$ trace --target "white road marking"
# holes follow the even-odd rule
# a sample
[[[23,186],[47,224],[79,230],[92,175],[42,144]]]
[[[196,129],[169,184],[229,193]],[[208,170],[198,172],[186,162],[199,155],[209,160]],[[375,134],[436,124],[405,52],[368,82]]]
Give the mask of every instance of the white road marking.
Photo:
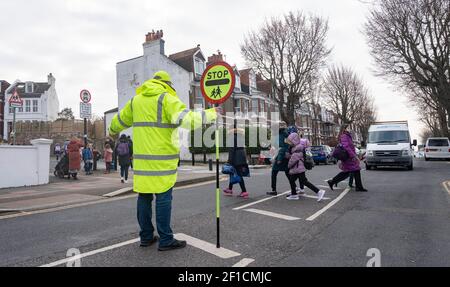
[[[246,208],[257,204],[263,202],[285,195],[291,192],[292,191],[287,191],[283,193],[276,196],[273,196],[262,199],[251,203],[247,204],[244,205],[233,209],[234,210],[238,210]]]
[[[299,194],[300,197],[303,197],[315,199],[317,200],[317,196],[315,196],[304,194]],[[323,200],[329,200],[331,199],[327,197],[323,197],[322,201]]]
[[[312,221],[314,220],[321,215],[338,202],[350,191],[350,188],[346,188],[340,195],[323,208],[311,216],[306,219],[308,221]]]
[[[141,240],[138,238],[116,244],[84,253],[71,257],[56,261],[48,264],[42,265],[39,267],[53,267],[67,263],[73,261],[100,253],[111,250],[121,247],[139,242]]]
[[[214,255],[221,258],[226,259],[239,256],[242,254],[220,247],[222,248],[217,248],[215,244],[212,244],[208,242],[192,237],[185,234],[180,233],[175,235],[175,238],[179,240],[184,240],[190,245],[197,248]]]
[[[249,258],[245,258],[243,259],[231,267],[245,267],[254,262],[256,260]]]
[[[330,187],[329,186],[321,185],[316,185],[316,187],[325,188],[326,189],[330,189]],[[342,190],[342,188],[337,188],[339,187],[336,188],[335,186],[334,190]]]
[[[263,215],[281,219],[285,220],[290,221],[300,220],[301,218],[294,217],[281,214],[267,211],[256,209],[244,209],[244,211],[246,211]]]
[[[450,195],[450,181],[447,181],[442,183],[443,186]]]
[[[225,259],[239,256],[242,254],[223,248],[218,248],[213,244],[187,235],[182,233],[173,235],[177,240],[186,240],[187,244],[196,248],[200,249],[216,256]],[[136,238],[134,239],[119,243],[109,246],[94,250],[71,257],[63,259],[40,266],[41,267],[53,267],[61,265],[66,263],[84,258],[90,256],[108,251],[139,242],[140,242],[140,238]]]

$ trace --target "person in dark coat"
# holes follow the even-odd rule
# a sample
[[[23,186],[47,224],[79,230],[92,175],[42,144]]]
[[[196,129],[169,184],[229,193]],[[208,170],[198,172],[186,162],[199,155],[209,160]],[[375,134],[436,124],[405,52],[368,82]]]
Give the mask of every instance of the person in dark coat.
[[[358,156],[356,152],[351,133],[349,130],[349,124],[344,124],[341,129],[340,137],[339,138],[339,142],[347,152],[348,158],[340,163],[340,167],[342,171],[332,179],[327,181],[329,185],[331,190],[333,190],[333,186],[338,183],[348,178],[352,173],[356,184],[356,192],[365,192],[368,190],[363,187],[361,178],[360,167],[360,162]]]
[[[131,136],[129,136],[127,137],[130,149],[132,152],[133,142],[131,138]],[[130,162],[130,166],[132,170],[133,168],[133,154],[131,153]]]
[[[281,124],[280,122],[279,137],[278,139],[279,143],[279,148],[277,153],[274,159],[272,167],[271,184],[272,191],[267,193],[268,195],[275,196],[277,195],[277,176],[280,171],[284,172],[289,180],[288,165],[288,160],[286,154],[289,148],[286,140],[288,135],[286,129],[286,125],[283,121]]]
[[[237,129],[233,129],[233,134],[234,142],[232,148],[229,150],[228,163],[234,167],[236,171],[237,175],[239,175],[240,179],[239,185],[240,185],[242,191],[239,197],[248,199],[249,195],[246,189],[245,183],[243,177],[249,175],[249,170],[246,153],[245,146],[245,138],[244,131]],[[233,192],[233,185],[230,180],[228,188],[224,190],[225,195],[232,196]]]
[[[122,134],[120,138],[119,142],[115,148],[115,153],[116,153],[118,157],[118,161],[120,166],[121,180],[122,183],[127,183],[128,181],[128,174],[129,168],[131,164],[132,148],[132,146],[130,146],[129,141],[126,135]]]

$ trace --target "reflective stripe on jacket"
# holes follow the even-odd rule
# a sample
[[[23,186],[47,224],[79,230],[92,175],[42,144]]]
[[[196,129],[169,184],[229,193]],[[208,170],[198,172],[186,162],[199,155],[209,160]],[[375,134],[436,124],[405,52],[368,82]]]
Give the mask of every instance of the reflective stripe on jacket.
[[[147,81],[137,89],[135,97],[127,102],[125,106],[118,114],[114,116],[109,129],[111,135],[117,134],[128,128],[133,127],[133,149],[134,191],[140,193],[162,193],[167,191],[175,185],[177,178],[177,170],[180,150],[177,128],[194,129],[201,127],[203,123],[209,123],[217,119],[215,109],[210,109],[198,112],[188,110],[185,105],[178,97],[173,89],[163,82],[152,79]]]

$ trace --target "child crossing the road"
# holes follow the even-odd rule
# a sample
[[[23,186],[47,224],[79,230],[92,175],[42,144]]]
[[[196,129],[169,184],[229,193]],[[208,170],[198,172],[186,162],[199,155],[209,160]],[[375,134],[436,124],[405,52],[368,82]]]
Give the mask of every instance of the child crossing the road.
[[[320,190],[315,186],[311,183],[310,183],[306,177],[306,169],[304,163],[304,155],[306,147],[302,141],[297,133],[292,133],[288,136],[287,143],[292,147],[291,154],[287,156],[289,157],[288,167],[289,171],[289,179],[291,187],[291,195],[287,196],[287,200],[299,200],[299,196],[296,189],[296,181],[299,180],[301,185],[308,187],[318,195],[318,203],[322,200],[325,194],[325,190]]]

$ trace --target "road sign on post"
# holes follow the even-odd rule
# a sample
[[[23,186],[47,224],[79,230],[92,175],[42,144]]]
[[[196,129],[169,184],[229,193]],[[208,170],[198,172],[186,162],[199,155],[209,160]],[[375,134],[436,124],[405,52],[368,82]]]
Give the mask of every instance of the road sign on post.
[[[92,107],[90,102],[92,98],[91,93],[87,90],[85,89],[80,92],[80,100],[81,98],[80,107],[80,117],[84,119],[84,139],[85,149],[87,146],[87,119],[90,119],[92,114]]]
[[[12,106],[13,110],[13,129],[12,133],[13,139],[13,145],[15,145],[16,141],[16,132],[15,128],[16,116],[16,108],[21,108],[23,105],[23,101],[20,97],[16,89],[13,94],[8,101],[11,108]]]
[[[201,88],[202,94],[206,101],[215,105],[216,107],[227,100],[233,92],[235,85],[235,76],[232,68],[227,62],[218,62],[209,66],[204,72],[201,79]],[[216,150],[216,213],[217,235],[217,248],[220,248],[220,197],[219,174],[219,144],[220,144],[218,128],[218,120],[216,120],[216,128],[215,132]]]

